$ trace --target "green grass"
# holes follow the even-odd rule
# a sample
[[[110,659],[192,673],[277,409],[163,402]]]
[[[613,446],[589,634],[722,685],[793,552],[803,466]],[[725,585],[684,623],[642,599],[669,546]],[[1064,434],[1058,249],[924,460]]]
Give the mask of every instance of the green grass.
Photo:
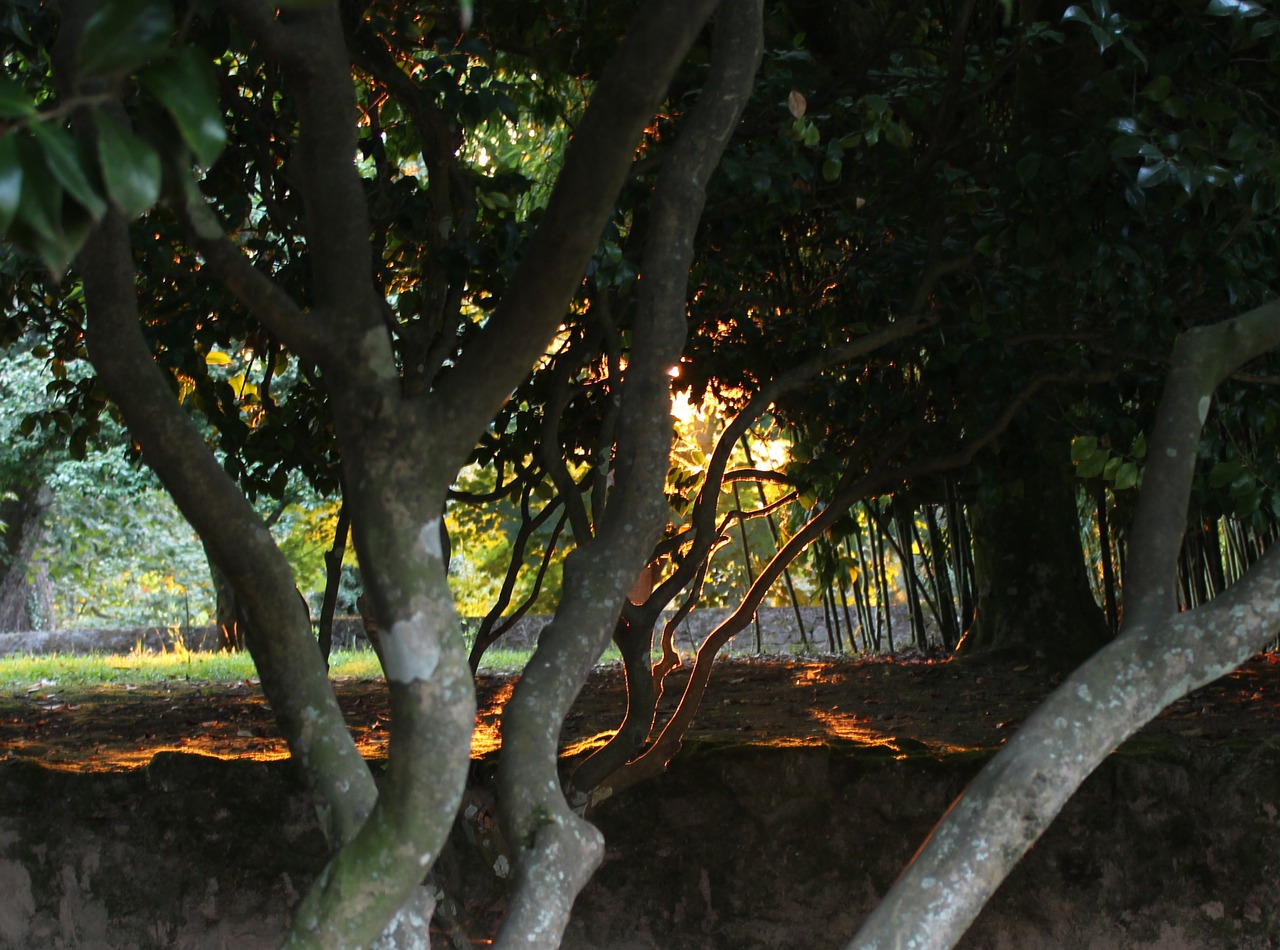
[[[125,655],[17,654],[0,657],[0,689],[28,688],[43,682],[58,684],[61,688],[115,685],[155,685],[178,681],[186,682],[229,683],[256,679],[257,672],[248,653],[201,653],[179,650],[161,654],[136,651]],[[335,651],[331,671],[335,677],[373,678],[379,673],[376,658],[370,651]]]
[[[257,672],[248,653],[193,652],[180,648],[164,653],[132,652],[126,655],[16,654],[0,657],[0,690],[24,690],[43,683],[56,684],[62,688],[90,688],[112,685],[161,685],[173,682],[230,683],[256,680]],[[331,676],[335,678],[375,679],[382,675],[374,652],[365,650],[335,650],[331,658]],[[480,666],[483,672],[516,672],[523,668],[531,655],[529,651],[490,649]],[[614,662],[621,659],[615,646],[610,646],[601,662]]]

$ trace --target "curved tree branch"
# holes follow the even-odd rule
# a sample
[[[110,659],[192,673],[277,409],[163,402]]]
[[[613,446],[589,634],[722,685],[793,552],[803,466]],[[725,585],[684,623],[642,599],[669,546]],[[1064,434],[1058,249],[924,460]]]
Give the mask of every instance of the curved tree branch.
[[[183,193],[173,204],[185,226],[192,244],[204,259],[209,270],[263,326],[303,360],[322,365],[333,360],[337,354],[321,321],[307,314],[267,275],[255,267],[239,248],[233,244],[214,212],[206,203],[196,183],[184,169],[174,169],[174,174],[183,176]]]
[[[654,196],[654,228],[646,250],[634,339],[626,372],[618,425],[615,483],[591,547],[579,547],[566,559],[561,610],[539,639],[539,645],[507,705],[503,720],[503,745],[497,777],[504,830],[514,849],[512,906],[495,943],[500,947],[558,947],[574,898],[604,856],[600,832],[573,812],[560,789],[557,767],[558,738],[569,707],[613,632],[621,602],[643,567],[665,524],[667,507],[663,490],[671,441],[669,368],[677,364],[684,340],[688,274],[707,181],[717,165],[749,95],[762,49],[762,0],[722,0],[715,25],[710,76],[659,177]],[[688,16],[672,9],[667,16]]]
[[[648,0],[604,72],[572,140],[546,210],[501,303],[489,319],[485,332],[460,355],[446,385],[437,390],[439,422],[452,432],[479,432],[528,372],[564,314],[628,173],[634,149],[664,95],[669,81],[715,5],[715,0]]]
[[[693,670],[677,710],[652,745],[641,756],[619,767],[593,790],[580,789],[579,794],[590,792],[589,808],[642,781],[660,774],[681,747],[684,733],[695,718],[710,677],[713,661],[724,644],[747,627],[769,589],[791,563],[858,499],[885,493],[909,481],[964,466],[1005,431],[1025,404],[1045,385],[1066,380],[1075,381],[1094,377],[1089,374],[1043,374],[1025,387],[982,434],[966,441],[952,453],[909,465],[872,468],[859,476],[851,465],[842,477],[826,507],[802,526],[764,567],[735,610],[707,635],[697,654]],[[909,431],[898,433],[887,445],[877,446],[877,455],[892,459],[911,436]],[[716,538],[724,531],[719,527]]]

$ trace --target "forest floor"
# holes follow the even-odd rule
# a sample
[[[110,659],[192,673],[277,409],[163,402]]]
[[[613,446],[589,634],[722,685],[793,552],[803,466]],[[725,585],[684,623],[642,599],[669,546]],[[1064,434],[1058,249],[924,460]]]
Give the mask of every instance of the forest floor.
[[[894,757],[992,749],[1003,743],[1062,677],[1031,665],[977,665],[918,657],[878,659],[773,657],[723,659],[718,663],[689,738],[694,741],[772,747],[834,745],[871,747]],[[182,751],[226,758],[275,759],[288,755],[258,684],[251,681],[229,684],[177,681],[158,686],[120,686],[65,690],[47,681],[0,692],[0,759],[25,758],[56,769],[90,772],[130,769],[146,765],[157,751]],[[1275,738],[1280,717],[1280,654],[1262,654],[1228,676],[1175,703],[1132,741],[1255,745]],[[606,740],[625,710],[625,683],[621,668],[602,667],[593,673],[566,723],[562,741],[567,754],[582,753]],[[380,681],[346,680],[334,685],[361,752],[371,759],[384,757],[390,723],[385,687]],[[481,675],[478,685],[480,707],[472,753],[483,756],[497,749],[501,707],[516,682],[514,675]],[[658,718],[670,713],[687,680],[687,668],[671,675]]]

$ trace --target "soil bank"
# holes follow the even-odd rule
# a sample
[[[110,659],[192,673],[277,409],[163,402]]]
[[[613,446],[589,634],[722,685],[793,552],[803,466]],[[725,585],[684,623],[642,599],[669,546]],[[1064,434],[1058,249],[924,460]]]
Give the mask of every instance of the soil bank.
[[[696,744],[676,758],[669,773],[620,797],[595,816],[609,841],[606,862],[579,898],[565,944],[573,950],[754,950],[842,946],[981,763],[982,755],[882,752],[854,746],[763,747],[716,742]],[[278,945],[291,912],[324,860],[324,843],[288,762],[230,761],[183,753],[161,753],[145,768],[116,772],[64,772],[15,758],[0,763],[0,948],[264,948]],[[960,946],[971,948],[1239,948],[1275,946],[1280,934],[1280,753],[1268,745],[1198,744],[1127,747],[1103,763],[1001,890]],[[460,823],[438,876],[470,938],[481,938],[501,911],[503,881],[494,875],[482,807]],[[476,765],[480,797],[489,761]],[[433,945],[456,946],[439,932]]]

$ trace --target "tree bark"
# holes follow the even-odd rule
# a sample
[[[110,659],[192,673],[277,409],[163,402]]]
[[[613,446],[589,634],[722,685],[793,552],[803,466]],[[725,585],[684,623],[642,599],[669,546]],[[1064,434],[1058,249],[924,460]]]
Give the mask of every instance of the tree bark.
[[[995,498],[979,493],[968,505],[978,597],[975,620],[957,648],[960,655],[984,654],[1011,659],[1044,658],[1055,664],[1075,666],[1108,640],[1105,616],[1094,599],[1086,573],[1076,501],[1076,487],[1065,447],[1042,441],[1020,425],[996,459],[995,475],[1000,489]]]
[[[1176,612],[1177,567],[1201,432],[1216,386],[1238,367],[1280,345],[1280,300],[1223,323],[1188,331],[1179,338],[1157,416],[1131,538],[1124,623],[1120,634],[1063,682],[957,800],[896,883],[849,944],[849,950],[884,950],[891,947],[948,948],[958,941],[991,895],[1087,776],[1116,747],[1175,700],[1233,670],[1272,639],[1280,628],[1280,550],[1273,549],[1226,592],[1196,611]]]
[[[365,190],[354,161],[358,120],[351,67],[336,3],[275,8],[250,0],[219,0],[281,74],[298,133],[287,159],[291,185],[304,210],[302,224],[311,270],[304,309],[231,241],[181,161],[174,162],[171,198],[201,259],[201,274],[222,282],[251,316],[298,357],[316,364],[332,409],[355,545],[378,628],[393,717],[388,767],[377,791],[342,721],[286,561],[244,496],[216,461],[155,364],[144,337],[128,228],[115,211],[102,218],[76,261],[84,280],[89,355],[142,451],[244,601],[251,653],[294,756],[315,789],[335,853],[298,909],[287,946],[369,946],[392,919],[425,938],[420,882],[437,856],[453,821],[467,773],[476,697],[445,572],[447,558],[440,534],[446,490],[494,413],[528,371],[558,328],[632,165],[635,147],[715,0],[649,0],[605,72],[573,137],[557,187],[500,305],[450,368],[404,389],[373,273]],[[515,713],[504,748],[511,756],[505,821],[528,833],[510,923],[503,931],[526,947],[557,941],[571,897],[599,858],[598,833],[586,832],[589,861],[566,859],[543,818],[544,773],[555,779],[555,738],[568,703],[602,648],[593,632],[610,628],[619,598],[640,568],[666,513],[662,487],[670,430],[668,369],[677,361],[683,337],[684,293],[692,236],[675,229],[670,251],[684,266],[646,274],[645,293],[679,292],[677,307],[659,302],[639,323],[627,375],[616,483],[576,604],[562,614],[586,616],[582,629],[543,639],[574,659],[541,675],[535,665],[520,683],[529,714]],[[65,88],[74,92],[77,37],[93,7],[87,0],[67,0],[57,57]],[[682,214],[697,202],[709,168],[676,201]],[[521,779],[529,763],[539,781],[527,786]],[[91,140],[92,123],[81,122],[80,133]]]
[[[350,530],[350,519],[344,502],[340,507],[331,548],[324,555],[326,570],[326,581],[317,633],[319,649],[328,668],[332,649],[332,632],[342,574],[342,566]]]
[[[507,705],[503,720],[503,744],[498,773],[499,802],[504,832],[513,849],[513,884],[509,912],[494,944],[499,947],[555,948],[560,944],[574,899],[604,857],[600,831],[575,814],[560,788],[557,767],[558,738],[567,712],[596,660],[607,645],[618,620],[621,603],[646,564],[668,515],[664,487],[671,442],[670,368],[677,364],[684,343],[688,276],[707,185],[747,101],[762,52],[762,0],[722,0],[714,24],[711,74],[659,175],[653,202],[653,225],[645,251],[634,338],[624,382],[614,469],[616,480],[594,538],[578,538],[580,547],[565,560],[562,602],[554,620],[540,635],[538,647]],[[682,38],[687,49],[712,3],[686,4],[689,30]]]
[[[218,631],[220,648],[229,651],[238,651],[245,648],[248,628],[243,612],[239,607],[237,593],[230,579],[217,564],[208,546],[204,545],[205,552],[215,597],[215,624]]]
[[[12,498],[0,503],[0,521],[5,527],[0,536],[0,631],[27,631],[41,628],[48,618],[39,616],[36,607],[41,599],[30,577],[33,556],[43,533],[43,519],[53,504],[53,494],[43,481],[14,488]]]

